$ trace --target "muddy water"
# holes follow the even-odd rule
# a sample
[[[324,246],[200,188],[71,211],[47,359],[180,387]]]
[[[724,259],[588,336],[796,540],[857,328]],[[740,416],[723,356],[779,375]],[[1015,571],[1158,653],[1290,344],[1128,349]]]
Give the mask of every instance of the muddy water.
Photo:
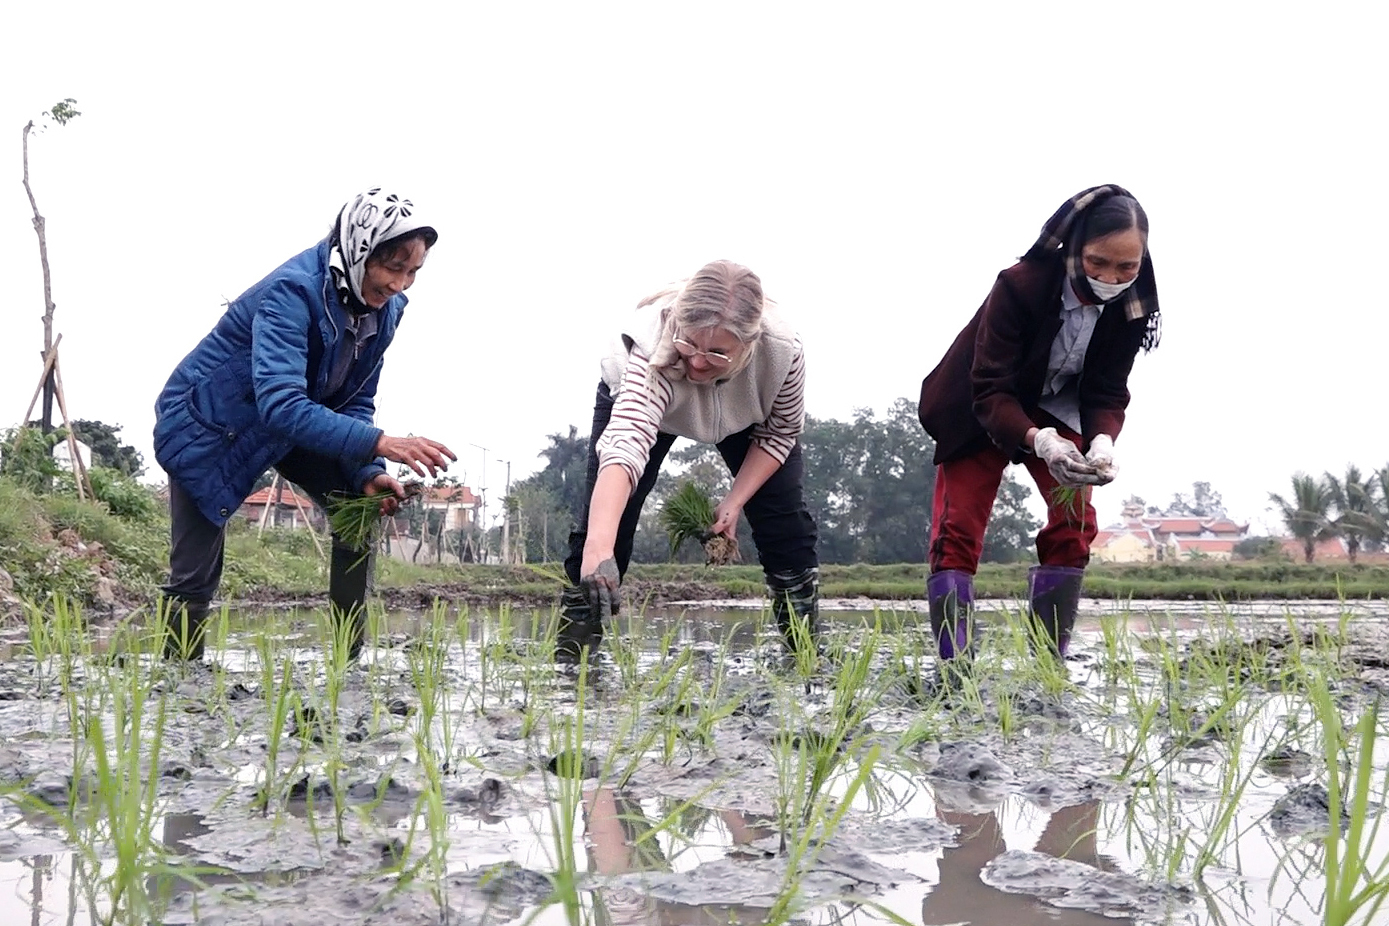
[[[253,807],[266,788],[269,715],[250,619],[238,622],[216,667],[173,672],[149,665],[169,714],[156,760],[142,763],[156,799],[147,810],[151,847],[132,879],[156,907],[141,922],[233,924],[567,922],[554,897],[556,873],[576,872],[577,917],[596,924],[762,922],[787,892],[788,868],[797,872],[791,915],[799,922],[900,919],[931,924],[1319,923],[1324,873],[1325,773],[1301,698],[1254,688],[1241,703],[1238,739],[1182,736],[1172,710],[1144,727],[1117,691],[1099,631],[1108,606],[1088,609],[1068,670],[1074,689],[1059,695],[1008,686],[1006,661],[987,665],[982,713],[962,703],[926,711],[911,685],[879,687],[864,725],[831,768],[824,793],[853,799],[835,828],[814,834],[781,811],[797,743],[828,728],[835,691],[829,678],[800,681],[747,611],[652,612],[623,630],[640,644],[635,662],[616,662],[606,650],[581,685],[572,671],[538,665],[494,618],[472,620],[447,649],[448,701],[426,729],[408,667],[427,616],[397,614],[381,644],[350,674],[333,730],[325,710],[290,721],[304,733],[283,738],[264,814]],[[75,767],[69,712],[53,664],[37,665],[16,646],[0,666],[0,786],[13,790],[0,807],[0,924],[89,922],[110,908],[119,861],[94,833],[110,815],[94,808]],[[289,621],[280,638],[303,704],[324,705],[322,655],[309,618]],[[1231,614],[1169,609],[1131,612],[1124,622],[1129,632],[1197,638]],[[1244,636],[1277,635],[1288,612],[1282,604],[1238,614]],[[1380,669],[1367,657],[1339,693],[1347,710],[1378,689]],[[851,645],[866,614],[847,602],[827,613],[830,639]],[[685,650],[692,685],[681,695],[657,682]],[[430,782],[420,744],[445,768],[428,826]],[[1245,783],[1235,802],[1222,797],[1222,771],[1233,767]],[[1384,649],[1374,621],[1356,616],[1370,652]],[[95,687],[96,667],[77,667],[71,690]],[[886,655],[875,666],[884,677],[900,668]],[[1372,845],[1374,864],[1389,854],[1388,842]],[[1137,677],[1156,678],[1157,667],[1139,662]],[[106,710],[95,710],[113,734],[119,726]]]

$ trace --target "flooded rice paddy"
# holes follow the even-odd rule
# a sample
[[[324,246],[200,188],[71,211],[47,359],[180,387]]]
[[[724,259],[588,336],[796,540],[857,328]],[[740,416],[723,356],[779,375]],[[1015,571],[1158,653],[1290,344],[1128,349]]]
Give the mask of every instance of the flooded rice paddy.
[[[1389,672],[1383,615],[1362,604],[1177,608],[1164,604],[1090,605],[1065,664],[1034,658],[1014,602],[985,614],[974,673],[954,687],[937,686],[923,618],[915,609],[826,611],[822,658],[787,657],[765,614],[740,608],[671,610],[618,619],[596,659],[582,667],[555,665],[551,613],[448,610],[374,617],[374,646],[353,666],[337,655],[321,614],[223,615],[203,666],[167,666],[148,655],[155,641],[136,623],[90,634],[64,609],[0,638],[0,924],[142,923],[277,924],[733,923],[1216,924],[1389,923],[1377,906],[1389,887],[1389,842],[1377,829],[1389,766],[1377,704]]]

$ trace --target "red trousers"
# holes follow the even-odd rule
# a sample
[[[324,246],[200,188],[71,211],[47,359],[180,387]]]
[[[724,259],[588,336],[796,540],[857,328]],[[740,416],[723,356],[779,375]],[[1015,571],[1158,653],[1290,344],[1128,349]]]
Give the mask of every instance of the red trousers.
[[[939,465],[936,470],[929,562],[931,572],[953,569],[975,574],[981,556],[986,528],[1009,457],[1002,450],[992,446],[973,455]],[[1088,564],[1090,547],[1097,533],[1096,514],[1090,503],[1090,490],[1088,486],[1069,504],[1054,497],[1053,490],[1059,485],[1043,461],[1029,453],[1023,461],[1047,505],[1048,521],[1036,538],[1037,557],[1042,565],[1083,568]],[[1081,437],[1068,429],[1057,428],[1060,435],[1081,447]]]

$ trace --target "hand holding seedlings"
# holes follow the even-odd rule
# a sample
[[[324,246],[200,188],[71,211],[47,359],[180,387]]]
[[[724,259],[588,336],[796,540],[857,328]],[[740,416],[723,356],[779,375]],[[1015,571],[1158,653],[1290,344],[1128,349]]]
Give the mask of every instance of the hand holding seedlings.
[[[381,516],[386,517],[392,516],[399,510],[400,502],[406,498],[406,490],[398,480],[386,473],[380,473],[364,485],[362,490],[364,496],[371,497],[380,496],[379,512]]]
[[[743,509],[742,504],[732,501],[726,496],[714,510],[714,520],[710,529],[713,534],[721,535],[732,540],[736,535],[737,525]]]
[[[363,495],[341,495],[329,493],[327,507],[330,529],[337,541],[356,551],[366,551],[375,537],[380,517],[398,510],[400,505],[420,496],[424,486],[417,482],[402,484],[386,474],[380,474],[363,488]],[[388,503],[394,507],[390,513],[385,510]]]
[[[739,553],[735,530],[743,507],[730,502],[726,499],[716,508],[709,497],[698,485],[687,481],[666,503],[661,512],[661,518],[670,541],[670,556],[673,561],[681,545],[686,539],[695,538],[703,545],[706,555],[706,565],[724,565],[739,561]]]
[[[1094,467],[1096,474],[1099,478],[1098,484],[1108,484],[1117,476],[1118,468],[1114,458],[1114,448],[1113,439],[1107,434],[1098,434],[1091,441],[1090,448],[1085,457],[1086,461]]]
[[[394,462],[405,464],[421,476],[436,476],[438,472],[447,470],[449,462],[457,460],[457,456],[442,443],[423,437],[393,437],[383,434],[378,440],[374,449],[376,454]]]
[[[1101,479],[1093,465],[1086,460],[1074,443],[1060,436],[1054,427],[1038,429],[1033,440],[1033,449],[1035,454],[1046,463],[1053,477],[1063,486],[1075,486],[1099,484]]]

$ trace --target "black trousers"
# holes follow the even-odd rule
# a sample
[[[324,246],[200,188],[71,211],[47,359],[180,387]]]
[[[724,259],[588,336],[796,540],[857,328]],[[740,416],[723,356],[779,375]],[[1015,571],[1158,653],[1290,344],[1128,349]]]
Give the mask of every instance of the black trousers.
[[[817,528],[804,500],[804,467],[800,443],[796,444],[785,461],[744,506],[761,564],[766,574],[801,572],[818,566],[817,547]],[[595,403],[583,508],[570,535],[570,551],[565,563],[566,574],[573,585],[579,583],[591,497],[600,467],[596,447],[611,418],[614,401],[607,385],[600,382]],[[620,574],[625,576],[632,554],[634,537],[645,500],[655,486],[661,466],[677,436],[659,432],[647,464],[620,518],[614,552]],[[751,427],[719,441],[715,446],[735,478],[751,445]]]
[[[170,482],[171,526],[170,568],[168,582],[163,588],[166,595],[190,603],[207,604],[216,596],[223,570],[225,527],[210,522],[200,511],[193,500],[172,478]],[[287,480],[299,486],[321,507],[325,507],[329,493],[360,494],[361,486],[348,486],[338,460],[298,449],[292,451],[275,465],[276,470]],[[335,553],[339,545],[334,538]],[[334,563],[343,558],[335,555]]]

